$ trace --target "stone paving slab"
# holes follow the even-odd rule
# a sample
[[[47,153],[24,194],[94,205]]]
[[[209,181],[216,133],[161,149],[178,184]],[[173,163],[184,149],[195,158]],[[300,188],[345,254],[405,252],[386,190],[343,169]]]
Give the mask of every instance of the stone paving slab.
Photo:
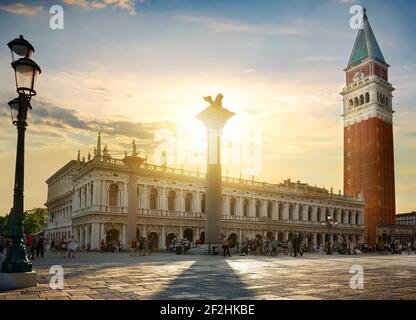
[[[306,300],[339,299],[348,300],[391,299],[416,300],[416,256],[329,256],[307,255],[302,258],[295,258],[286,256],[272,257],[251,256],[224,258],[220,256],[179,256],[166,253],[156,253],[151,256],[141,257],[130,257],[128,253],[95,253],[79,253],[75,259],[65,259],[51,252],[47,257],[33,261],[34,270],[38,272],[38,287],[0,292],[0,300],[108,300],[131,299],[149,300],[153,299],[206,300],[231,299],[236,300]],[[52,275],[48,269],[53,265],[61,265],[64,270],[64,290],[53,290],[48,286]],[[352,276],[349,269],[354,265],[361,265],[364,271],[364,290],[351,290],[349,283]]]

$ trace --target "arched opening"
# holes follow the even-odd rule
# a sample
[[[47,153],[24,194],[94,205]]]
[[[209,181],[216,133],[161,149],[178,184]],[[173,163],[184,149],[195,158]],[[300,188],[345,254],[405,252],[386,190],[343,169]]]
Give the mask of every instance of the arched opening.
[[[283,203],[279,203],[278,212],[278,218],[281,222],[283,219]]]
[[[175,191],[171,190],[170,192],[169,190],[168,197],[168,210],[175,210],[175,203],[176,195]]]
[[[267,210],[267,217],[271,219],[272,218],[273,204],[270,200],[268,203]]]
[[[325,213],[325,221],[329,219],[330,218],[331,218],[330,212],[329,208],[326,208]]]
[[[206,196],[204,192],[201,196],[201,212],[204,213],[205,213],[206,209]]]
[[[359,225],[359,213],[357,210],[355,213],[355,224],[358,225]]]
[[[278,242],[283,242],[284,240],[284,233],[283,232],[279,232],[278,235]]]
[[[230,203],[230,215],[232,216],[236,215],[235,214],[236,199],[235,198],[231,198]]]
[[[159,237],[157,233],[155,232],[151,232],[148,237],[148,241],[150,241],[152,245],[152,249],[158,249],[159,247]]]
[[[321,208],[318,208],[318,221],[320,222],[324,222],[326,220],[325,217],[324,213],[323,213]]]
[[[106,244],[108,245],[119,241],[119,231],[117,229],[113,228],[112,228],[108,230],[106,234]]]
[[[321,236],[321,234],[317,234],[316,243],[317,241],[316,245],[318,246],[322,244],[323,244],[322,234]]]
[[[140,235],[140,230],[137,226],[136,228],[136,239],[139,239]]]
[[[243,209],[243,213],[244,217],[247,217],[248,215],[249,201],[250,200],[246,199],[244,201]]]
[[[191,193],[189,192],[188,192],[185,197],[185,211],[187,212],[191,212],[192,208],[192,198],[193,198]]]
[[[258,199],[256,202],[255,213],[256,213],[256,217],[260,217],[261,205],[261,203]]]
[[[362,95],[360,95],[360,105],[363,105],[365,100],[364,101],[364,96]]]
[[[177,236],[173,233],[169,233],[166,237],[166,248],[169,248],[173,241],[176,237]]]
[[[303,220],[303,206],[301,205],[299,205],[298,210],[298,214],[299,220]]]
[[[263,240],[263,236],[260,234],[256,234],[256,239],[262,241]]]
[[[152,188],[150,191],[150,209],[157,209],[157,200],[158,192],[156,188]]]
[[[312,207],[309,207],[308,210],[308,221],[312,221]]]
[[[185,230],[184,228],[183,234],[183,238],[191,242],[193,241],[193,230],[190,228],[186,228]]]
[[[345,216],[345,212],[343,209],[341,212],[341,224],[344,224],[346,220]]]
[[[200,236],[200,240],[202,244],[204,243],[205,239],[205,232],[201,232]]]
[[[370,96],[368,92],[365,94],[365,102],[368,103],[370,102]]]
[[[359,106],[359,102],[358,97],[355,97],[354,100],[354,107],[358,107]]]
[[[118,192],[118,188],[117,184],[111,184],[109,188],[109,206],[114,207],[118,206],[117,205]]]
[[[290,232],[292,233],[289,233],[289,241],[292,241],[293,242],[295,236],[294,233]]]
[[[293,219],[293,206],[291,203],[289,206],[289,220],[292,221]]]
[[[353,101],[351,98],[349,101],[349,107],[352,108],[353,106]]]
[[[348,224],[351,224],[352,220],[352,215],[350,211],[348,213]]]
[[[267,232],[266,238],[269,240],[273,240],[275,238],[273,232]]]

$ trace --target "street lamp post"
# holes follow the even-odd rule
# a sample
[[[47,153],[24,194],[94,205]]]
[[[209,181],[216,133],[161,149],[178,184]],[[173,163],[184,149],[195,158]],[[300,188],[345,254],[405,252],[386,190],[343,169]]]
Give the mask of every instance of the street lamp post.
[[[338,222],[328,215],[326,221],[324,222],[322,222],[322,226],[327,229],[329,239],[329,243],[327,253],[328,255],[332,255],[332,251],[331,236],[331,229],[337,226],[338,224]]]
[[[9,218],[9,235],[12,239],[12,244],[10,248],[7,252],[7,256],[1,266],[1,273],[30,273],[32,270],[32,264],[26,255],[23,237],[24,237],[23,215],[24,209],[23,199],[24,181],[24,164],[25,132],[27,125],[26,119],[28,110],[32,109],[30,102],[31,98],[36,95],[35,86],[36,78],[41,72],[40,68],[34,61],[30,59],[34,51],[32,45],[21,36],[20,37],[8,43],[12,56],[12,66],[15,72],[16,89],[19,96],[8,103],[10,108],[13,125],[17,127],[17,143],[14,190],[13,205]],[[22,281],[15,277],[11,280],[11,286],[15,285],[20,287],[25,286],[25,280]],[[15,55],[24,57],[15,60]]]

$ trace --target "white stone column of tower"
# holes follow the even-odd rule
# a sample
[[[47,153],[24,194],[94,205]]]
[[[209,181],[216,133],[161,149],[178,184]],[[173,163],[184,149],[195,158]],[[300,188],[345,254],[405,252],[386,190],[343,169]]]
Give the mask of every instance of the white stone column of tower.
[[[210,106],[196,116],[199,120],[203,122],[207,129],[208,140],[207,159],[207,165],[206,186],[207,188],[206,197],[205,243],[215,243],[220,240],[221,232],[221,225],[222,205],[221,201],[222,193],[221,151],[221,138],[222,130],[229,119],[236,114],[222,107],[222,94],[218,94],[214,102],[210,96],[203,99],[211,104]]]

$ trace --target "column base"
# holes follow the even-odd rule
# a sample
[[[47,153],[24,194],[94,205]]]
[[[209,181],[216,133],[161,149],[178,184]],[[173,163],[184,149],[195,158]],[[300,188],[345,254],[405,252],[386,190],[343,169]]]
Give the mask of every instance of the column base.
[[[33,287],[37,285],[37,274],[34,270],[30,272],[14,273],[0,273],[0,290],[11,290],[15,289]]]

